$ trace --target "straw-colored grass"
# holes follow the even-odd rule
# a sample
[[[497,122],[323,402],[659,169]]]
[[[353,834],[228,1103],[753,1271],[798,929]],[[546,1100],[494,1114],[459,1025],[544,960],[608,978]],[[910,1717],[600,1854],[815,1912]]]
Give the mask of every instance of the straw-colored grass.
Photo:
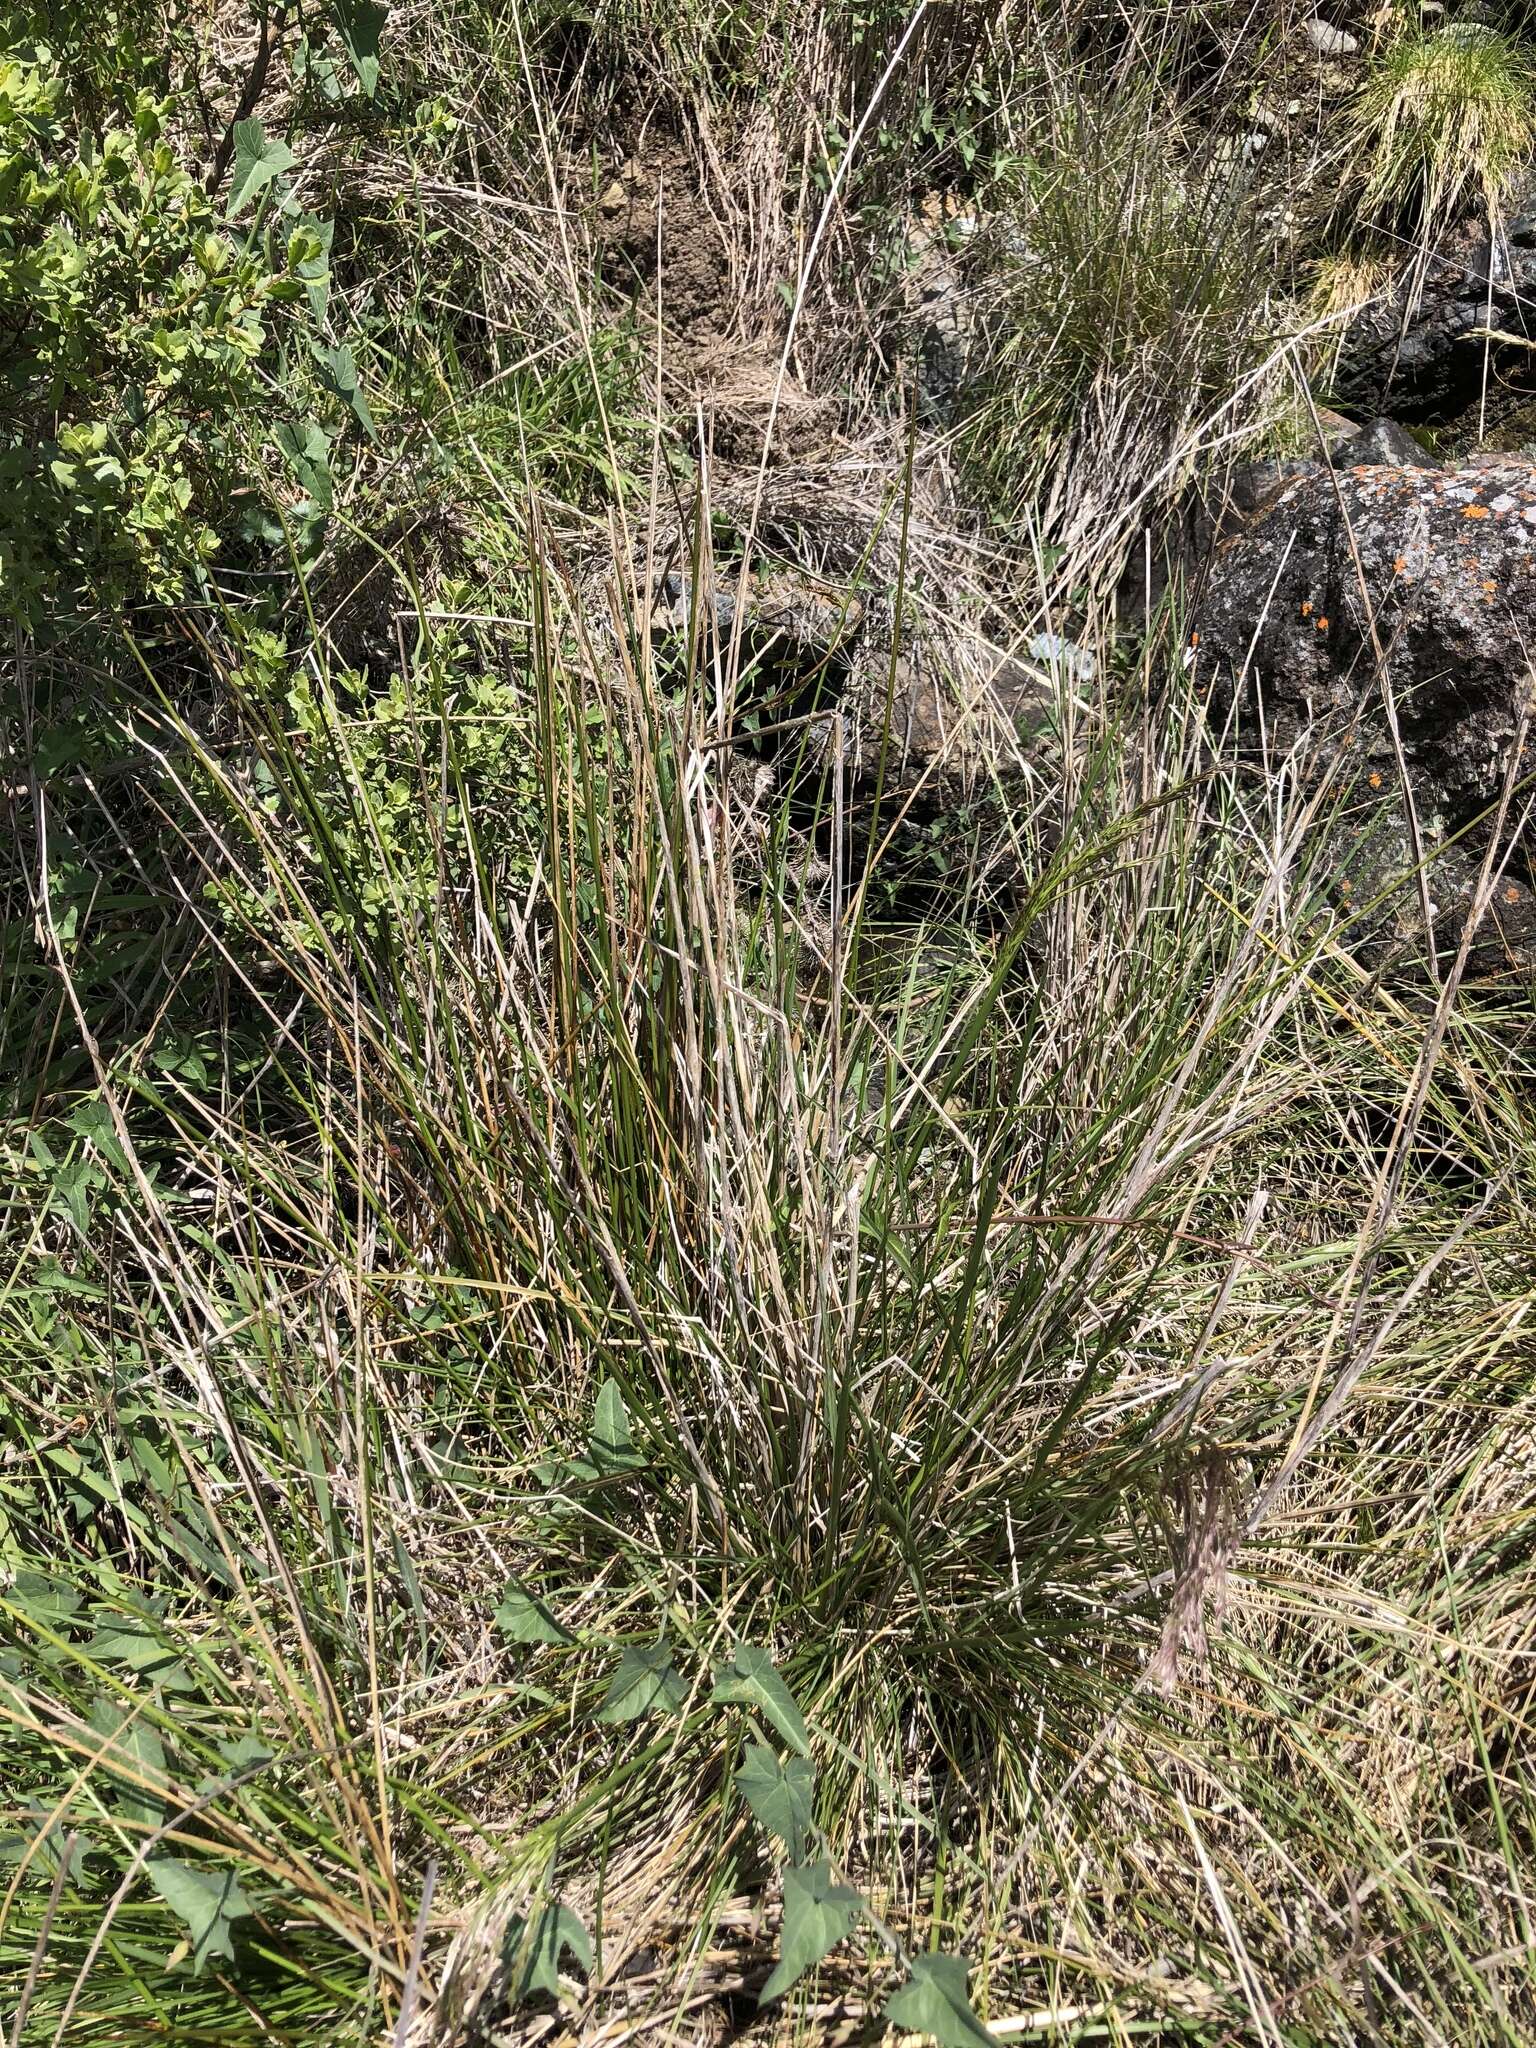
[[[445,9],[389,16],[379,100],[305,113],[292,176],[337,221],[331,318],[354,336],[375,430],[333,415],[332,504],[301,547],[265,538],[178,603],[52,618],[9,639],[0,1246],[0,2035],[6,2043],[382,2044],[878,2040],[889,1995],[932,1955],[966,1959],[971,2004],[1004,2041],[1507,2045],[1531,2038],[1532,1080],[1528,989],[1380,979],[1331,883],[1342,788],[1325,762],[1244,754],[1195,691],[1176,594],[1130,630],[1114,599],[1127,554],[1179,486],[1298,407],[1289,309],[1253,273],[1288,244],[1260,187],[1219,183],[1214,140],[1270,74],[1246,11],[1007,6],[995,13],[704,9]],[[814,386],[820,441],[725,456],[704,410],[670,410],[693,362],[660,287],[604,279],[595,209],[614,155],[641,149],[658,65],[700,157],[753,167],[723,217],[741,277],[777,283],[731,308],[769,390]],[[974,243],[983,377],[969,439],[913,426],[889,255],[927,178],[997,214]],[[736,1782],[753,1743],[790,1757],[800,1714],[813,1787],[798,1860],[862,1896],[857,1922],[781,2001],[756,2002],[785,1941],[786,1851]],[[832,585],[860,637],[847,666],[764,651],[714,599],[786,564]],[[1026,663],[1052,716],[1022,737],[975,713],[980,638]],[[926,768],[879,721],[919,659],[952,721]],[[250,425],[254,476],[300,407],[274,352],[275,413]],[[789,1696],[723,1688],[741,1645],[769,1654]],[[658,1711],[621,1719],[609,1688],[649,1655]],[[292,537],[297,491],[276,469],[261,505]],[[1068,138],[1095,145],[1115,176],[1087,195]],[[538,1947],[557,1901],[591,1941]]]

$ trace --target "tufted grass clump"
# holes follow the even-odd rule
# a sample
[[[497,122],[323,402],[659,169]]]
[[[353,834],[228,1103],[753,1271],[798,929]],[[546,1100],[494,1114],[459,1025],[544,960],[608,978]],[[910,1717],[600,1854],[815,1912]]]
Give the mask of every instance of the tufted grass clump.
[[[1495,212],[1513,173],[1529,155],[1536,132],[1536,67],[1526,44],[1486,24],[1455,22],[1427,33],[1414,30],[1393,44],[1369,73],[1351,109],[1347,144],[1355,180],[1350,202],[1362,224],[1429,238],[1448,226],[1473,203]]]
[[[1011,199],[990,247],[988,359],[960,439],[974,480],[1005,525],[1017,521],[1026,507],[1050,505],[1054,538],[1065,542],[1090,529],[1103,538],[1124,511],[1128,528],[1147,516],[1143,493],[1176,492],[1209,415],[1246,387],[1245,416],[1261,417],[1280,381],[1263,370],[1278,323],[1271,300],[1287,261],[1253,178],[1197,132],[1171,125],[1152,91],[1131,87],[1109,104],[1062,96],[1038,120]]]
[[[1152,545],[1170,499],[1261,431],[1315,432],[1290,337],[1380,287],[1387,232],[1350,233],[1311,313],[1284,302],[1337,140],[1270,106],[1261,8],[1027,0],[977,7],[619,0],[217,8],[218,41],[171,0],[205,75],[164,126],[172,248],[207,217],[230,248],[171,323],[141,236],[103,289],[59,234],[46,280],[66,335],[116,317],[158,396],[80,346],[82,422],[175,433],[225,540],[193,579],[86,606],[54,574],[0,645],[0,1989],[2,2048],[203,2048],[874,2043],[900,1955],[968,1976],[968,2001],[894,2013],[947,2039],[1081,2041],[1398,2048],[1536,2041],[1531,1664],[1536,1597],[1536,1099],[1528,986],[1465,987],[1453,1007],[1363,958],[1335,863],[1349,792],[1217,729],[1175,595],[1154,603]],[[785,2000],[760,2001],[798,1893],[744,1777],[755,1695],[717,1680],[745,1651],[771,1658],[804,1736],[801,1834],[874,1909]],[[894,324],[924,317],[923,277],[871,265],[934,195],[955,227],[952,301],[975,290],[979,365],[955,435],[913,421]],[[605,180],[656,145],[671,261],[729,248],[716,333],[683,336],[603,218]],[[1400,88],[1355,139],[1394,152],[1413,223],[1502,155]],[[813,397],[809,437],[741,452],[715,433],[720,343],[740,341]],[[812,665],[739,610],[739,588],[791,568],[841,624]],[[857,692],[934,681],[946,757],[921,770]],[[1041,728],[970,748],[980,644],[1032,692]],[[255,358],[209,354],[281,256],[284,324]],[[127,489],[104,445],[93,495],[59,530],[83,548]],[[46,332],[35,248],[13,262],[17,332]],[[842,625],[856,613],[879,668],[838,680]],[[1146,603],[1127,627],[1118,570],[1144,539]],[[133,82],[87,51],[90,91]],[[88,242],[131,233],[91,201]]]
[[[586,629],[583,586],[544,558],[482,611],[539,621],[509,664],[525,711],[532,864],[476,790],[485,739],[455,621],[413,612],[398,692],[408,734],[381,785],[358,711],[317,637],[231,672],[216,733],[145,694],[129,714],[141,778],[101,796],[117,835],[164,833],[164,952],[223,990],[223,1011],[186,1044],[144,1017],[93,1073],[33,1074],[9,1110],[0,1553],[0,1983],[29,1983],[23,2044],[90,2042],[148,2010],[165,2039],[465,2048],[510,2037],[496,1940],[545,1891],[577,1906],[603,1960],[559,1988],[574,2039],[761,1985],[778,1884],[735,1794],[741,1737],[695,1689],[631,1724],[602,1711],[617,1660],[658,1646],[696,1677],[744,1642],[769,1646],[810,1726],[821,1836],[906,1945],[970,1958],[977,2004],[996,2018],[1085,2006],[1213,2048],[1235,2038],[1346,2042],[1502,2041],[1524,2022],[1531,1773],[1522,1742],[1532,1588],[1529,1061],[1514,1000],[1484,999],[1437,1050],[1412,1002],[1368,984],[1340,946],[1323,822],[1282,779],[1267,817],[1243,768],[1215,760],[1174,621],[1148,652],[1155,699],[1083,693],[1083,745],[1036,816],[1015,816],[1021,863],[1006,924],[976,932],[942,896],[918,919],[885,901],[879,843],[848,835],[866,797],[828,764],[756,816],[718,773],[737,678],[697,652],[667,676],[621,587],[612,640]],[[855,1948],[828,1965],[827,1991],[872,2010],[885,1964]],[[433,857],[403,861],[387,812],[400,783]],[[59,1004],[82,1003],[80,950],[50,926]],[[762,2018],[755,2041],[824,2039],[811,2011]],[[622,1390],[623,1435],[598,1456],[594,1414],[607,1386]]]

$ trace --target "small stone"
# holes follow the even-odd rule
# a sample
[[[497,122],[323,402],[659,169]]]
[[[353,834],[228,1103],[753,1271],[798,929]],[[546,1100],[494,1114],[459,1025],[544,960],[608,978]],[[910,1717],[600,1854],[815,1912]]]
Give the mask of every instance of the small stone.
[[[1060,634],[1045,632],[1034,636],[1029,645],[1029,653],[1033,659],[1057,668],[1075,680],[1092,681],[1097,673],[1097,663],[1093,654]]]
[[[1334,58],[1354,53],[1358,48],[1358,41],[1354,36],[1314,16],[1303,25],[1303,37],[1315,53],[1326,58]]]
[[[1370,421],[1337,446],[1337,460],[1351,466],[1364,464],[1431,470],[1439,467],[1435,460],[1406,428],[1390,418],[1379,417]]]

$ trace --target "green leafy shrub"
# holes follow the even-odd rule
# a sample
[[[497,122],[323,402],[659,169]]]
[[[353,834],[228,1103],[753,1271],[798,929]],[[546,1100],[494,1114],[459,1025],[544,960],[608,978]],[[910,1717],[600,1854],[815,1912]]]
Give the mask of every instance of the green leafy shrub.
[[[355,669],[336,668],[319,677],[273,631],[246,629],[231,686],[269,725],[245,754],[240,807],[222,806],[234,843],[251,844],[271,822],[288,854],[276,886],[251,888],[246,864],[208,882],[209,899],[222,905],[229,929],[259,930],[279,942],[313,943],[320,933],[377,941],[441,911],[444,894],[468,887],[475,863],[492,860],[502,880],[525,884],[537,858],[539,780],[534,749],[535,705],[519,678],[498,671],[485,650],[452,629],[427,632],[418,658],[380,683]],[[467,592],[450,585],[444,597],[467,604]]]
[[[0,379],[0,485],[8,510],[0,545],[0,603],[26,623],[88,598],[109,605],[176,598],[214,554],[235,483],[245,471],[245,422],[266,399],[261,366],[278,308],[302,299],[324,250],[318,224],[304,219],[241,241],[179,157],[167,134],[172,104],[141,91],[128,96],[100,137],[69,119],[57,54],[43,43],[14,44],[0,63],[0,321],[7,343]]]

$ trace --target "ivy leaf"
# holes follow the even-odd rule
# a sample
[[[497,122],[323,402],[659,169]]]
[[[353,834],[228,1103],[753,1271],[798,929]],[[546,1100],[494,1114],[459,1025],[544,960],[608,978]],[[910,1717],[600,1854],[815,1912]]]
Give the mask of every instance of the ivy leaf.
[[[324,320],[328,306],[330,283],[330,258],[334,237],[334,221],[307,212],[300,214],[295,227],[319,245],[316,252],[306,256],[294,265],[294,273],[304,286],[312,314],[317,323]]]
[[[316,348],[315,352],[325,387],[346,403],[371,439],[377,435],[366,398],[360,387],[354,355],[349,345],[328,349]]]
[[[77,1104],[67,1119],[68,1128],[91,1143],[120,1173],[127,1175],[131,1168],[121,1145],[111,1113],[106,1104],[98,1098],[90,1098]]]
[[[252,1915],[254,1909],[230,1870],[211,1872],[167,1858],[148,1862],[145,1870],[158,1894],[187,1926],[191,1941],[191,1960],[194,1974],[199,1974],[210,1956],[217,1955],[233,1961],[234,1948],[230,1930],[235,1921]]]
[[[687,1683],[677,1671],[664,1644],[626,1648],[596,1717],[600,1723],[621,1724],[658,1711],[668,1712],[676,1708],[687,1697]]]
[[[759,1994],[760,2004],[782,1996],[807,1970],[815,1966],[847,1935],[864,1909],[864,1900],[855,1889],[833,1882],[828,1864],[823,1862],[785,1871],[780,1960]]]
[[[913,1959],[909,1979],[894,1993],[886,2005],[884,2017],[894,2024],[932,2036],[944,2048],[986,2048],[997,2040],[975,2015],[967,1995],[968,1968],[963,1957],[927,1952]]]
[[[87,1237],[89,1229],[89,1193],[101,1185],[101,1175],[86,1161],[81,1160],[60,1165],[52,1175],[52,1191],[64,1203],[79,1236]]]
[[[791,1748],[803,1757],[810,1754],[808,1731],[797,1704],[764,1649],[740,1643],[730,1664],[716,1668],[712,1697],[716,1703],[741,1703],[757,1708]]]
[[[330,463],[330,442],[322,427],[314,421],[280,423],[273,431],[273,438],[299,483],[306,492],[313,510],[329,513],[333,505],[333,481]]]
[[[379,48],[381,32],[389,10],[375,0],[337,0],[332,11],[340,38],[365,95],[371,99],[375,94],[379,78]]]
[[[611,1376],[604,1380],[597,1397],[592,1430],[588,1445],[589,1458],[600,1474],[615,1473],[634,1469],[645,1464],[645,1457],[633,1447],[630,1421],[620,1386]]]
[[[579,1918],[568,1907],[553,1901],[539,1915],[526,1939],[521,1944],[521,1966],[515,1978],[512,2000],[517,2003],[536,1993],[559,1994],[558,1965],[562,1951],[570,1950],[585,1973],[591,1974],[592,1952],[588,1935]]]
[[[281,139],[268,139],[260,119],[250,118],[236,123],[233,130],[235,143],[234,168],[226,217],[232,221],[259,192],[292,166],[295,160],[293,152]]]
[[[101,1744],[100,1767],[124,1783],[119,1810],[122,1818],[156,1827],[164,1818],[164,1799],[157,1790],[145,1790],[144,1780],[152,1787],[167,1781],[167,1761],[163,1742],[154,1725],[108,1696],[97,1696],[89,1712],[89,1724],[94,1733],[106,1739]]]
[[[735,1778],[736,1786],[759,1822],[787,1845],[796,1864],[802,1860],[813,1807],[814,1771],[810,1761],[797,1756],[784,1764],[762,1744],[751,1744]]]
[[[570,1644],[575,1638],[554,1617],[542,1603],[524,1590],[514,1580],[509,1582],[502,1601],[494,1616],[497,1625],[512,1642],[526,1644]]]

